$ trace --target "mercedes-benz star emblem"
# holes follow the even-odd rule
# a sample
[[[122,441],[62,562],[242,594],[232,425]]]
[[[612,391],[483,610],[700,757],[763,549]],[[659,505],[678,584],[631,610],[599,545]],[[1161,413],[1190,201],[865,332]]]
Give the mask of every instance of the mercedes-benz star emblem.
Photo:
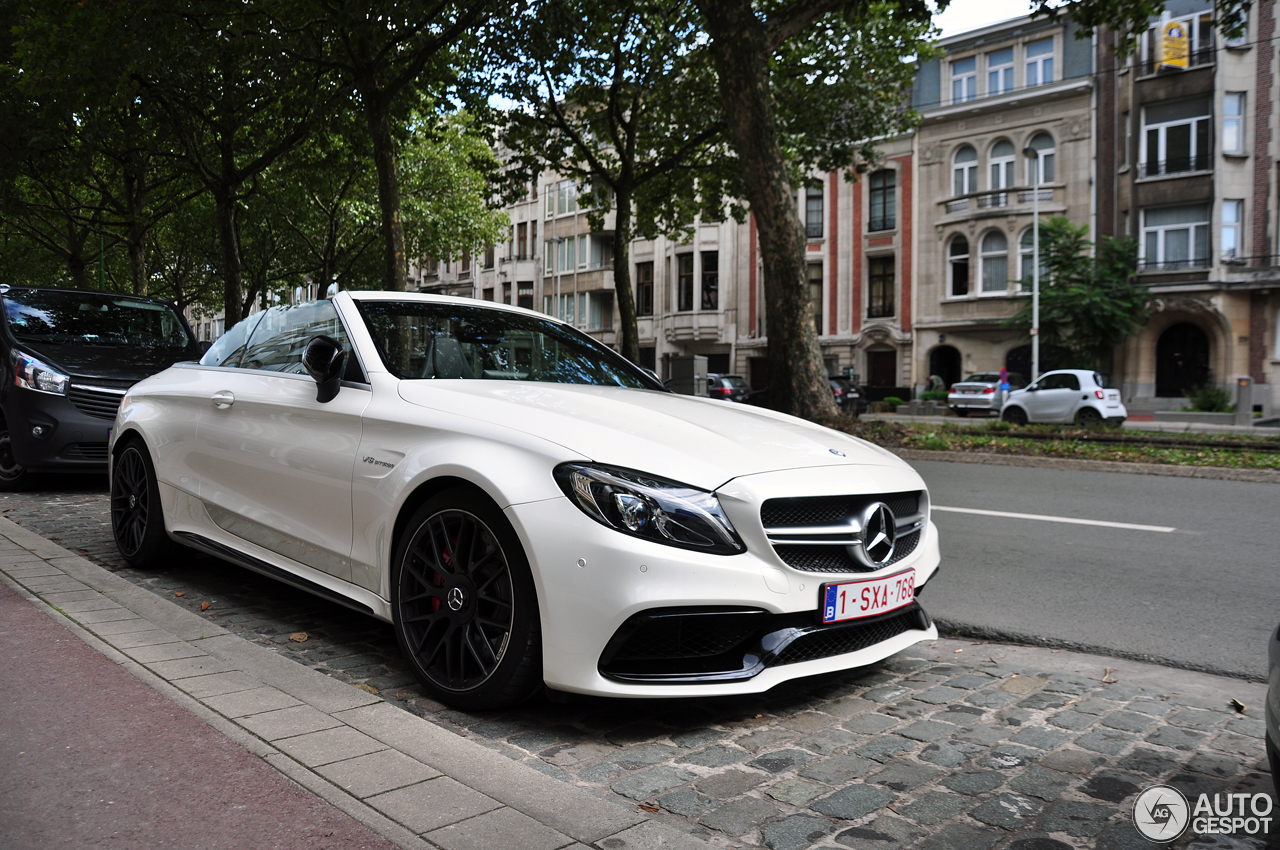
[[[877,568],[886,565],[892,558],[896,548],[896,519],[891,509],[884,502],[875,502],[866,507],[859,516],[861,528],[859,535],[860,546],[849,547],[851,554],[867,566]]]
[[[455,586],[449,590],[446,598],[449,608],[453,611],[460,611],[465,603],[465,594],[461,588]]]

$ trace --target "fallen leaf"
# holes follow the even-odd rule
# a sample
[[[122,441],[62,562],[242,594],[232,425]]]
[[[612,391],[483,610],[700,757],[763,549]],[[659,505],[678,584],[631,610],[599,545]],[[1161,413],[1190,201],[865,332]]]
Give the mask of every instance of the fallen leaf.
[[[1231,699],[1229,704],[1239,713],[1244,713],[1247,711],[1247,707],[1242,703],[1236,699]]]
[[[362,683],[354,686],[356,688],[370,694],[376,695],[379,693],[378,690],[367,684]]]
[[[205,601],[206,602],[201,602],[200,607],[200,611],[205,611],[210,608],[212,603]]]
[[[638,807],[642,810],[647,812],[654,813],[658,812],[660,810],[659,807],[649,804],[645,803],[641,803]]]
[[[1115,670],[1114,668],[1106,667],[1105,670],[1104,675],[1100,681],[1104,684],[1113,684],[1118,682],[1117,678],[1112,680],[1111,675]]]
[[[961,648],[954,650],[955,653],[959,653],[963,652],[963,649]]]
[[[758,713],[758,714],[755,715],[755,718],[760,719],[758,718],[762,718],[763,715]]]
[[[1019,674],[1015,673],[1013,673],[1011,677],[1013,678],[1017,678]]]
[[[1072,699],[1074,700],[1069,700],[1063,703],[1064,706],[1076,704],[1079,701]]]
[[[412,697],[414,694],[411,692],[400,691],[395,694],[395,698],[398,700],[405,701]]]
[[[182,591],[178,592],[175,592],[174,596],[179,597],[185,596],[186,591]]]
[[[1051,650],[1052,653],[1055,654],[1062,652],[1060,651],[1062,650],[1054,649],[1056,650]]]
[[[289,634],[289,639],[294,642],[306,642],[308,639],[308,634],[304,632],[298,632]]]

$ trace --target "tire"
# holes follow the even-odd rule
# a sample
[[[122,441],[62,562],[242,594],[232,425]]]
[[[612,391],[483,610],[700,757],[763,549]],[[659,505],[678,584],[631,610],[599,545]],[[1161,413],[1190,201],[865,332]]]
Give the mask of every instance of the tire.
[[[117,547],[125,561],[133,568],[155,569],[165,565],[175,551],[175,545],[166,533],[155,470],[146,446],[141,440],[135,438],[128,441],[113,457],[110,496],[112,530]]]
[[[399,645],[420,684],[437,700],[461,709],[496,709],[520,703],[541,689],[541,632],[535,589],[527,558],[516,534],[500,511],[483,495],[461,487],[436,494],[414,513],[395,548],[391,580],[393,623]]]
[[[1082,427],[1094,427],[1098,426],[1102,423],[1103,418],[1097,410],[1091,407],[1086,407],[1077,412],[1076,419],[1076,423]]]
[[[18,464],[14,458],[11,439],[8,424],[0,421],[0,492],[18,492],[28,489],[31,485],[33,477],[24,466]]]
[[[1022,426],[1028,424],[1028,418],[1025,412],[1022,408],[1014,406],[1007,409],[1001,414],[1001,418],[1005,421],[1018,426]]]

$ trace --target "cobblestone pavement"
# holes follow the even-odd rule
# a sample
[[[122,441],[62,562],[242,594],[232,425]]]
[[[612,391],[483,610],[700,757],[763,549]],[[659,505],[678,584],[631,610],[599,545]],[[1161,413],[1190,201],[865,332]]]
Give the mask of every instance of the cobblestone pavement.
[[[873,668],[800,682],[758,697],[667,701],[573,699],[566,704],[541,698],[505,713],[475,714],[451,710],[423,696],[401,660],[390,626],[195,552],[158,573],[132,571],[120,561],[111,538],[102,478],[67,479],[33,493],[0,495],[0,513],[217,624],[540,770],[621,804],[634,805],[717,846],[789,849],[850,847],[1048,850],[1067,847],[1148,848],[1131,823],[1135,794],[1158,781],[1171,784],[1194,802],[1199,793],[1271,791],[1262,740],[1261,684],[1119,662],[1113,671],[1098,657],[948,639],[919,645]],[[1195,838],[1187,834],[1172,847],[1257,848],[1273,846],[1258,838]],[[1237,696],[1250,708],[1242,715],[1229,704]]]

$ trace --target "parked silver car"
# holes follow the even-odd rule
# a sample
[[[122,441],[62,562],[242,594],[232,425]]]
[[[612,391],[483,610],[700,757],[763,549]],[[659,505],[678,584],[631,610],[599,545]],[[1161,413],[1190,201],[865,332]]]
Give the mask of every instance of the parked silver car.
[[[1108,424],[1118,426],[1127,418],[1127,411],[1121,400],[1120,391],[1110,386],[1109,378],[1102,373],[1086,370],[1055,370],[1044,374],[1034,383],[1024,389],[1011,391],[1001,413],[1004,420],[1017,425],[1031,423],[1074,423],[1080,425]]]
[[[972,374],[963,381],[953,384],[949,390],[948,407],[959,416],[967,416],[971,412],[986,412],[1000,414],[1003,401],[1000,386],[1000,372],[984,372]],[[1011,389],[1018,389],[1026,386],[1026,380],[1020,373],[1008,373]]]

